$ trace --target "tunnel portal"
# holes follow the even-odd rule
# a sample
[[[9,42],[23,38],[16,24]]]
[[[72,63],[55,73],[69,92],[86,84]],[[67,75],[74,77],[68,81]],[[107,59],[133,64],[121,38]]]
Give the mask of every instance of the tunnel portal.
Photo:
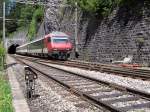
[[[12,45],[8,47],[8,53],[11,54],[15,54],[16,52],[16,47],[20,46],[17,44],[12,44]]]

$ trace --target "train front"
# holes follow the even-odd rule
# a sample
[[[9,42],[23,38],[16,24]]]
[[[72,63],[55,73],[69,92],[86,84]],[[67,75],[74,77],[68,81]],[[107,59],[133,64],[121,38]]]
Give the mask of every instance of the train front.
[[[56,34],[51,36],[50,40],[51,42],[51,50],[50,55],[56,59],[58,59],[67,60],[70,56],[71,51],[72,49],[72,45],[69,39],[69,36],[65,34],[61,33],[63,34],[56,35]]]

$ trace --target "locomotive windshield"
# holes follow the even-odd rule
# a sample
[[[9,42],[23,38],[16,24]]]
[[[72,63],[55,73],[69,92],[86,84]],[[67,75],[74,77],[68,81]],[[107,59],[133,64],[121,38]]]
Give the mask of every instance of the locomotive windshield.
[[[64,38],[60,37],[59,39],[58,37],[56,38],[51,39],[53,40],[53,43],[68,43],[69,39],[68,41],[68,38]]]

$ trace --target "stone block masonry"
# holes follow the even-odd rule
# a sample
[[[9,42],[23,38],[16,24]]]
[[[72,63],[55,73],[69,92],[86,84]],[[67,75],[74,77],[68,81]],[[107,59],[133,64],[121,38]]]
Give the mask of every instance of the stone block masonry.
[[[94,17],[94,15],[89,16],[79,10],[78,27],[79,25],[79,35],[78,35],[80,46],[80,55],[79,59],[82,60],[98,62],[107,63],[111,63],[112,60],[121,60],[128,55],[133,55],[133,63],[150,63],[150,53],[149,55],[150,47],[150,11],[148,6],[144,6],[142,3],[137,1],[137,6],[133,6],[132,10],[127,7],[120,7],[115,9],[108,17],[103,19]],[[74,18],[75,12],[74,14],[74,9],[68,8],[66,8],[62,14],[61,19],[57,18],[54,19],[46,17],[49,20],[46,25],[50,26],[52,21],[54,23],[57,23],[53,21],[59,21],[59,25],[53,25],[54,29],[59,29],[62,31],[71,33],[72,41],[74,44]],[[51,9],[51,11],[47,9],[47,14],[54,14]]]

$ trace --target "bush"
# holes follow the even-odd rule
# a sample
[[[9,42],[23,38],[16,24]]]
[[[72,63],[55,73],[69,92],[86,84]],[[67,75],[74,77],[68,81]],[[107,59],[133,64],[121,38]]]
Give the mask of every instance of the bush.
[[[76,0],[78,1],[72,0],[66,0],[67,3],[72,5],[75,6],[75,2],[77,2],[79,7],[84,11],[86,12],[102,15],[100,16],[105,16],[109,14],[113,9],[115,7],[119,4],[120,4],[120,1],[122,0]]]
[[[34,35],[35,37],[36,31],[36,20],[34,19],[32,19],[29,29],[29,39],[30,41],[33,40]]]
[[[29,33],[29,39],[30,41],[33,40],[33,39],[35,36],[37,32],[37,24],[41,22],[43,18],[43,14],[44,14],[43,8],[39,7],[40,8],[37,8],[34,12],[31,23],[30,22]]]
[[[66,0],[66,3],[72,5],[74,8],[75,6],[75,2],[79,3],[78,4],[78,8],[79,6],[83,11],[94,14],[99,15],[103,17],[108,16],[113,10],[115,8],[118,6],[127,6],[132,8],[132,7],[136,5],[137,1],[135,0]],[[146,0],[145,2],[149,1],[150,0]]]
[[[4,60],[5,54],[5,50],[1,42],[0,47],[0,71],[4,69]]]
[[[33,6],[29,5],[30,6],[26,6],[21,8],[21,12],[20,19],[24,21],[19,21],[18,25],[21,27],[25,27],[30,23],[28,22],[32,20],[33,13],[35,10],[35,8]]]
[[[1,42],[0,45],[0,56],[4,56],[5,54],[5,50]]]
[[[4,80],[4,78],[0,72],[0,112],[13,112],[12,99],[10,86],[6,80]]]

